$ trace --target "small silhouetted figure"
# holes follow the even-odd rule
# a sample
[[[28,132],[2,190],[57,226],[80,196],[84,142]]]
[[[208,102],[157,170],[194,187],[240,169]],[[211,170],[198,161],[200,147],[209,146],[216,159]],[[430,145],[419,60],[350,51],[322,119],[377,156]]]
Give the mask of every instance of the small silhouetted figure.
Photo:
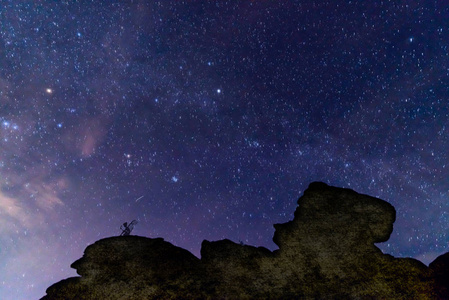
[[[121,232],[120,236],[126,236],[130,235],[130,234],[134,227],[137,223],[137,222],[138,221],[134,220],[129,224],[126,222],[121,225],[120,228],[122,230],[122,234]]]

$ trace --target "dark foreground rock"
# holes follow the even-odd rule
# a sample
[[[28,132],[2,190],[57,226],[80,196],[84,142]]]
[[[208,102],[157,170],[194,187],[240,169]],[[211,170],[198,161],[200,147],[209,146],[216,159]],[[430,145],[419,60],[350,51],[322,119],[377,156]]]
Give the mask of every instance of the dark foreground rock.
[[[437,295],[439,299],[449,299],[449,252],[436,258],[429,266],[433,272],[435,280]]]
[[[199,295],[199,281],[197,275],[201,273],[199,270],[200,260],[188,251],[182,248],[176,247],[160,238],[152,239],[135,236],[123,236],[103,239],[87,247],[83,257],[71,265],[81,277],[70,278],[62,281],[50,287],[47,291],[47,296],[42,299],[134,299],[169,298],[184,294],[188,298],[193,298]]]
[[[160,238],[155,239],[133,236],[107,238],[87,247],[83,257],[71,265],[80,276],[63,280],[51,286],[43,300],[58,299],[443,299],[447,296],[449,256],[439,257],[428,267],[416,260],[408,258],[396,258],[382,253],[373,243],[386,242],[392,232],[396,209],[385,201],[346,189],[331,187],[323,183],[312,183],[300,199],[292,221],[275,225],[274,242],[279,246],[279,250],[271,251],[265,248],[237,244],[228,240],[212,242],[203,241],[200,260],[182,248],[176,247]]]

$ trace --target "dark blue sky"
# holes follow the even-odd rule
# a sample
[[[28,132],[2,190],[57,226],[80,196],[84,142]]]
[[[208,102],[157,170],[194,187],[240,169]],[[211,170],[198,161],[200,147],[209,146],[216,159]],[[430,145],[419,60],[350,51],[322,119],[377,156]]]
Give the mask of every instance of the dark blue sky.
[[[447,251],[448,236],[449,148],[449,5],[440,1],[120,1],[0,1],[1,40],[0,47],[0,294],[2,299],[35,299],[43,296],[48,285],[75,274],[69,265],[81,256],[86,246],[101,238],[120,234],[120,223],[138,219],[134,234],[150,237],[161,237],[198,255],[202,240],[228,239],[274,249],[272,224],[292,220],[298,198],[311,181],[320,181],[382,198],[397,207],[397,219],[391,239],[378,247],[392,255],[416,257],[427,263],[436,256]]]

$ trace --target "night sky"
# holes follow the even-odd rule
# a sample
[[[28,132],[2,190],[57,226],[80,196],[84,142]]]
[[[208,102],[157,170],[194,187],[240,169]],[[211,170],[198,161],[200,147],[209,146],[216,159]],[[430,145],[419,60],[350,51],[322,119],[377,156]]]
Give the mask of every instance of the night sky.
[[[449,5],[446,1],[128,1],[0,1],[1,44],[0,51],[0,299],[39,299],[51,284],[76,274],[69,264],[81,257],[86,246],[102,238],[119,235],[122,222],[139,220],[132,234],[162,238],[199,256],[201,240],[229,239],[275,250],[273,224],[291,221],[297,200],[311,181],[321,181],[381,198],[396,206],[397,220],[390,241],[378,245],[385,253],[417,258],[427,263],[448,250],[449,194]]]

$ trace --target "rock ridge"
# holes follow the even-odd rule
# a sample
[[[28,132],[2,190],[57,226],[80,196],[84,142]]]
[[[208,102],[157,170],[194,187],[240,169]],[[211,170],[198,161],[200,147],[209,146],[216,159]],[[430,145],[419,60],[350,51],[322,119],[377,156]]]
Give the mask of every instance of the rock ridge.
[[[313,182],[300,198],[292,221],[275,225],[274,241],[280,248],[274,252],[262,247],[238,244],[226,239],[218,241],[202,241],[201,260],[184,249],[175,246],[161,238],[150,238],[135,236],[113,237],[100,240],[87,247],[82,258],[71,265],[80,276],[63,280],[47,288],[47,295],[40,300],[68,299],[445,299],[449,298],[448,287],[449,253],[439,257],[428,267],[419,261],[411,258],[398,258],[382,253],[374,244],[388,240],[392,232],[396,214],[394,207],[385,201],[347,189],[329,186],[321,182]]]

